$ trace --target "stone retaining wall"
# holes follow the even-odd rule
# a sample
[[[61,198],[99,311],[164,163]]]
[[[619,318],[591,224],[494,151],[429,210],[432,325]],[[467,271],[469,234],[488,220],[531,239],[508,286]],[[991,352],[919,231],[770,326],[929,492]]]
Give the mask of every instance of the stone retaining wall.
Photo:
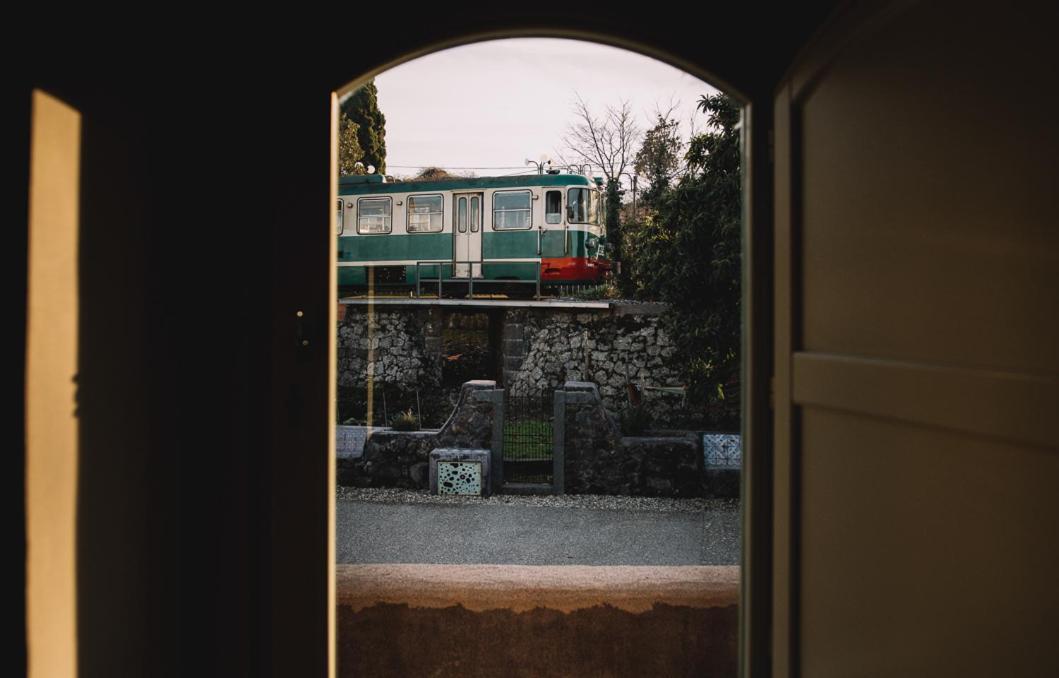
[[[372,384],[425,393],[436,400],[444,377],[443,370],[459,366],[451,360],[466,360],[470,351],[464,347],[449,352],[463,354],[443,357],[445,328],[479,329],[489,345],[480,349],[498,361],[501,374],[491,373],[486,365],[475,368],[482,374],[459,374],[458,384],[464,379],[503,379],[504,386],[513,396],[550,392],[568,380],[597,382],[604,405],[614,413],[623,410],[629,402],[627,382],[650,387],[669,387],[683,385],[682,367],[673,342],[664,325],[660,305],[635,305],[648,310],[641,314],[621,314],[609,309],[495,309],[487,313],[447,310],[442,307],[386,307],[374,310],[370,324],[365,306],[348,306],[339,327],[338,368],[340,398],[364,389],[370,372]],[[647,389],[641,396],[656,426],[671,426],[684,418],[682,395]]]
[[[370,315],[365,306],[349,306],[338,328],[338,385],[340,389],[365,387],[369,373],[374,383],[397,385],[410,390],[423,389],[440,384],[441,378],[440,344],[441,328],[437,312],[432,309],[408,308],[389,310],[374,309]]]
[[[590,381],[597,384],[605,407],[614,412],[623,410],[629,402],[627,382],[644,386],[677,386],[683,383],[674,345],[659,315],[612,315],[607,312],[511,310],[505,317],[504,342],[504,363],[505,385],[515,395],[551,392],[567,381]],[[643,401],[657,425],[665,425],[679,418],[683,400],[680,395],[647,390],[643,395]]]

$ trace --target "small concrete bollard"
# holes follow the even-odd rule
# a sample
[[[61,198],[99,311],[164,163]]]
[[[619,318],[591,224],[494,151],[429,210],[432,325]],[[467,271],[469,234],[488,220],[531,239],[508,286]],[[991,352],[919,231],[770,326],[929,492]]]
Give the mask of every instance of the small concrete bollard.
[[[458,494],[478,496],[490,496],[491,451],[484,449],[437,448],[430,452],[429,485],[431,494]]]

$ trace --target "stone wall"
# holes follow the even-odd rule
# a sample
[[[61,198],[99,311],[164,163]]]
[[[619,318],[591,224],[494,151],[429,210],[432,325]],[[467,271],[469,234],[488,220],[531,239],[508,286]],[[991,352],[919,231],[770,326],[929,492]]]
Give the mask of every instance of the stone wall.
[[[445,331],[478,329],[488,345],[480,350],[495,355],[502,366],[503,383],[513,396],[552,392],[567,380],[596,382],[606,407],[618,413],[629,403],[627,382],[650,387],[681,386],[684,382],[677,350],[657,310],[643,315],[621,315],[610,309],[497,309],[495,322],[503,331],[492,334],[485,314],[425,307],[375,307],[370,325],[366,307],[349,305],[338,329],[338,397],[364,390],[369,373],[374,385],[424,393],[443,387],[443,382],[451,382],[450,407],[463,380],[498,378],[480,359],[463,371],[455,360],[467,362],[475,347],[454,346],[446,360],[444,342]],[[656,426],[667,426],[681,419],[682,395],[647,389],[640,394]],[[445,378],[447,368],[457,380]]]
[[[338,480],[339,484],[363,487],[391,487],[425,489],[429,486],[429,457],[431,450],[438,448],[491,449],[494,436],[495,406],[491,401],[477,397],[476,393],[495,391],[497,385],[492,381],[472,381],[463,385],[457,404],[450,417],[440,430],[403,432],[390,430],[375,431],[365,442],[362,456],[358,458],[339,459]]]
[[[660,315],[612,315],[609,311],[597,312],[550,310],[520,310],[508,311],[505,319],[504,338],[504,364],[505,384],[514,395],[553,391],[567,381],[589,381],[598,385],[604,405],[613,412],[620,412],[629,402],[627,383],[651,386],[677,386],[683,383],[674,345],[664,326]],[[666,425],[679,418],[683,402],[682,395],[649,390],[642,393],[642,399],[656,425]]]
[[[595,494],[676,497],[703,496],[707,489],[701,435],[685,432],[640,437],[622,436],[614,417],[603,405],[596,385],[584,382],[568,382],[561,387],[565,410],[556,436],[563,456],[563,492],[570,494]],[[361,458],[339,458],[339,484],[363,487],[392,487],[426,489],[429,483],[429,454],[434,448],[499,449],[500,392],[493,381],[471,381],[463,385],[456,409],[442,428],[436,431],[401,432],[390,430],[375,431],[367,440]]]
[[[702,496],[706,493],[702,448],[697,435],[690,432],[678,432],[671,435],[638,437],[622,436],[614,418],[604,407],[596,385],[584,382],[569,382],[564,385],[565,415],[563,422],[563,443],[565,492],[569,494],[593,494],[682,497]]]
[[[437,310],[422,308],[381,309],[377,306],[369,317],[366,306],[348,306],[338,329],[338,389],[364,389],[369,373],[374,383],[392,385],[406,389],[427,388],[440,384],[441,378],[440,342],[441,328]]]

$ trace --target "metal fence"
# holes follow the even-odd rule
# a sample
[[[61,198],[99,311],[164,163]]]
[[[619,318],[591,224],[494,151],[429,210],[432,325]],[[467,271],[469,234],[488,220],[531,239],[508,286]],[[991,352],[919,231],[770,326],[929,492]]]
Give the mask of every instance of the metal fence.
[[[417,421],[428,428],[437,417],[430,411],[424,411],[423,406],[431,406],[431,401],[423,399],[417,389],[405,389],[392,385],[377,385],[373,388],[369,408],[368,388],[341,388],[337,400],[337,424],[344,424],[377,426],[389,426],[397,415],[410,411]]]
[[[503,476],[506,483],[550,483],[552,479],[553,441],[553,393],[505,397],[503,432]]]
[[[458,284],[467,286],[466,297],[473,297],[475,284],[479,284],[479,290],[484,285],[491,287],[513,285],[534,285],[534,299],[541,298],[541,259],[526,258],[522,259],[441,260],[417,261],[415,265],[415,298],[423,297],[424,283],[435,286],[437,298],[442,299],[444,292],[444,284]],[[481,277],[484,267],[492,264],[534,264],[535,276],[533,280],[510,279],[496,280]]]

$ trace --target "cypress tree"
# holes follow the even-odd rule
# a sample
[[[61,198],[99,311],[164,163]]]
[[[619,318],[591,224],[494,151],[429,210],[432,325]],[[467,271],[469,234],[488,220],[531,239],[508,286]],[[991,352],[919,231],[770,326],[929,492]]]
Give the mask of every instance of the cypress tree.
[[[340,118],[339,129],[339,175],[364,174],[362,159],[364,155],[359,143],[358,136],[359,126],[350,120],[346,114],[342,113]]]
[[[375,166],[377,174],[386,174],[385,117],[378,107],[378,95],[374,81],[370,81],[346,98],[341,104],[341,112],[357,125],[357,141],[363,153],[361,160],[365,166],[370,165]]]

